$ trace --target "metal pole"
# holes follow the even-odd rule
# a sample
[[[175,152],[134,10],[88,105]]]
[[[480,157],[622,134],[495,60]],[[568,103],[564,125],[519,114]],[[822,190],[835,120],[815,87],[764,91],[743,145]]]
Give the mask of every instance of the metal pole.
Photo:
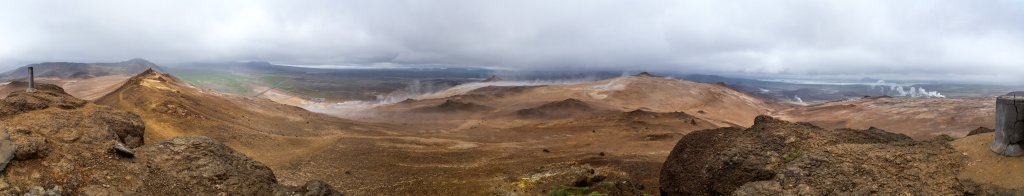
[[[1019,156],[1024,154],[1024,150],[1021,145],[1024,145],[1024,91],[1019,91],[1010,93],[1006,95],[997,97],[996,110],[996,129],[993,143],[989,145],[990,150],[1004,156]]]
[[[27,92],[35,92],[34,79],[34,71],[33,67],[28,67],[29,79],[28,83],[28,87]]]

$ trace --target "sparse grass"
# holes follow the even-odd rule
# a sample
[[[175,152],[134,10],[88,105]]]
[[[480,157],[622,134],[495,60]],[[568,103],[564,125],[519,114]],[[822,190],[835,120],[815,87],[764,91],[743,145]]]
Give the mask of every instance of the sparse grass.
[[[254,92],[248,84],[252,81],[246,77],[227,73],[180,73],[175,75],[175,76],[192,84],[207,88],[210,88],[218,91],[237,94],[246,94]]]
[[[802,156],[802,152],[798,151],[792,151],[783,155],[783,161],[786,163],[793,161],[801,156]]]

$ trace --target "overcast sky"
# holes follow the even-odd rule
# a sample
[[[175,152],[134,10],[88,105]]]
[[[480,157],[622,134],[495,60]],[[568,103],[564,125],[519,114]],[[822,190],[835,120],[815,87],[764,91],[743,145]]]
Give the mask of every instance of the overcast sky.
[[[559,0],[455,1],[391,0],[349,1],[335,0],[313,1],[284,0],[278,1],[243,0],[233,1],[196,0],[144,1],[137,0],[107,1],[0,0],[0,68],[7,69],[26,64],[45,61],[109,62],[138,57],[161,63],[212,61],[261,60],[287,64],[388,65],[424,66],[429,65],[473,66],[524,69],[544,68],[641,69],[672,71],[759,74],[914,74],[940,77],[957,76],[999,81],[1022,82],[1024,73],[1024,1],[919,0],[809,0],[775,1],[767,0],[649,1]]]

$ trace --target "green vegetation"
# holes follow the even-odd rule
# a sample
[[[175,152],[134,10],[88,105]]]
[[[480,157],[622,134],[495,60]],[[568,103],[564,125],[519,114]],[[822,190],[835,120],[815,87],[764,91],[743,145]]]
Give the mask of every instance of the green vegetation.
[[[795,160],[801,156],[803,155],[803,153],[797,150],[796,151],[792,151],[788,153],[784,154],[783,158],[783,162],[788,163]]]
[[[265,86],[289,92],[294,95],[309,98],[323,98],[329,100],[374,100],[395,92],[404,92],[415,94],[437,91],[463,83],[477,80],[481,77],[487,75],[489,71],[476,69],[438,68],[434,69],[424,68],[390,69],[322,69],[280,66],[275,65],[264,62],[250,62],[246,63],[220,63],[183,65],[167,67],[167,71],[194,85],[228,93],[251,95],[257,94],[252,88],[256,86]]]
[[[249,84],[254,81],[247,77],[239,75],[227,73],[197,73],[193,72],[191,73],[182,73],[176,74],[177,77],[189,83],[223,92],[244,95],[255,93]]]

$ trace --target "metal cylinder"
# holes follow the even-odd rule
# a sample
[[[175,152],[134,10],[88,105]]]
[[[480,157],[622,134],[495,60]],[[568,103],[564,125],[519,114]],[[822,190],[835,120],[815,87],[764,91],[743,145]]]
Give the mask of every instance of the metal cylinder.
[[[1024,145],[1024,91],[1020,91],[1010,93],[1006,95],[997,97],[996,104],[996,126],[994,140],[989,146],[990,150],[1001,155],[1008,156],[1019,156],[1024,154],[1024,150],[1021,145]]]
[[[34,68],[32,67],[28,67],[28,73],[29,77],[28,84],[27,92],[35,92],[34,79]]]

